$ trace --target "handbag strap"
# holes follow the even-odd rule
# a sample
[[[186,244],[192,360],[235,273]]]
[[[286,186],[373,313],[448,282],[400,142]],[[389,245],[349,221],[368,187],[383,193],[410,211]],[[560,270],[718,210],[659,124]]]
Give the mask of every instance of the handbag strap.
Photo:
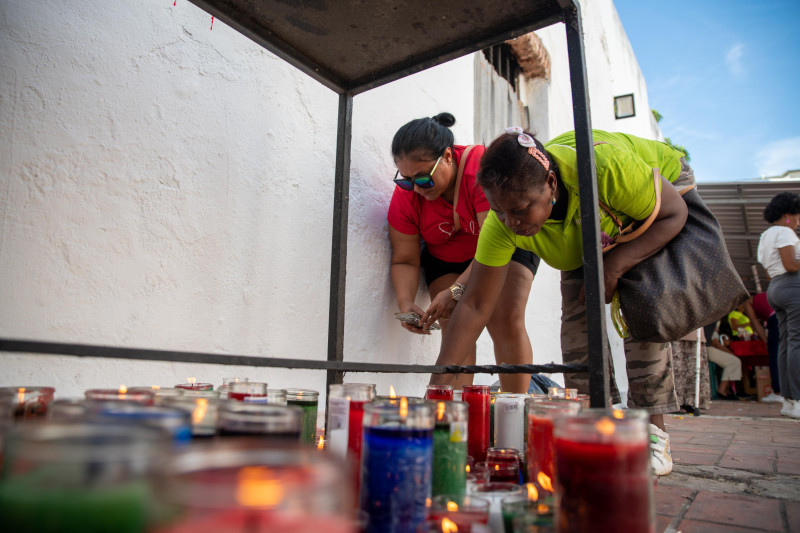
[[[456,210],[458,203],[461,181],[468,154],[475,145],[469,145],[463,150],[457,173],[453,203],[454,233],[458,232],[461,228],[458,214],[457,214]]]

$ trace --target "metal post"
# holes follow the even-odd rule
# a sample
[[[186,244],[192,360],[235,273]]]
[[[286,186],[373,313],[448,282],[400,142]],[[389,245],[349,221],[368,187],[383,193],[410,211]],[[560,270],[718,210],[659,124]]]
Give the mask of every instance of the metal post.
[[[609,350],[605,335],[605,303],[598,209],[596,176],[583,39],[580,11],[577,5],[566,7],[564,12],[568,49],[575,129],[582,237],[587,324],[588,358],[591,403],[592,407],[606,407],[609,389],[608,372]]]
[[[339,99],[335,172],[334,199],[332,234],[329,315],[328,342],[328,361],[343,361],[346,271],[348,223],[350,166],[353,96],[349,93],[342,93]],[[327,370],[326,391],[331,384],[342,383],[343,373],[335,370]]]

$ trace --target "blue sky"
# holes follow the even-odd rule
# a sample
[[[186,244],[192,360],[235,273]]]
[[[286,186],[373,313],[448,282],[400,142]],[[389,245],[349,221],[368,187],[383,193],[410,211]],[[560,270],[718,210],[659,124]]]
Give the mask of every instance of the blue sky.
[[[668,2],[654,2],[646,0],[615,0],[614,2],[647,83],[650,107],[659,111],[664,117],[660,123],[663,134],[689,151],[697,181],[732,181],[783,174],[787,170],[800,169],[800,6],[800,0],[675,0]]]

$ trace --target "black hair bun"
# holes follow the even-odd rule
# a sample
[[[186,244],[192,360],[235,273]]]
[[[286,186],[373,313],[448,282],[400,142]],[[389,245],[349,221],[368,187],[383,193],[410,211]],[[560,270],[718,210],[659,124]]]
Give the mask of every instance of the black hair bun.
[[[431,118],[436,122],[441,125],[447,127],[451,127],[455,124],[456,120],[454,116],[447,112],[443,112]]]

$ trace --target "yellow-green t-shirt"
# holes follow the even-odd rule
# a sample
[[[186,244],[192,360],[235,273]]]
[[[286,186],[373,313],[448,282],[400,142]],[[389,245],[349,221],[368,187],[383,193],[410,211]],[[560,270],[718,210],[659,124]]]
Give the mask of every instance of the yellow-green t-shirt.
[[[653,168],[658,168],[667,181],[674,182],[680,175],[682,153],[661,142],[649,140],[626,134],[593,130],[594,143],[601,143],[594,147],[598,198],[621,221],[623,228],[633,221],[646,219],[653,211],[655,204]],[[534,252],[553,268],[564,271],[573,270],[583,266],[577,169],[574,132],[567,132],[545,144],[545,148],[557,163],[561,179],[567,190],[567,206],[565,220],[547,220],[539,232],[531,237],[518,236],[500,221],[492,210],[488,215],[480,232],[475,259],[482,264],[489,266],[507,265],[516,247]],[[600,227],[602,232],[614,239],[620,231],[611,215],[600,209]]]

